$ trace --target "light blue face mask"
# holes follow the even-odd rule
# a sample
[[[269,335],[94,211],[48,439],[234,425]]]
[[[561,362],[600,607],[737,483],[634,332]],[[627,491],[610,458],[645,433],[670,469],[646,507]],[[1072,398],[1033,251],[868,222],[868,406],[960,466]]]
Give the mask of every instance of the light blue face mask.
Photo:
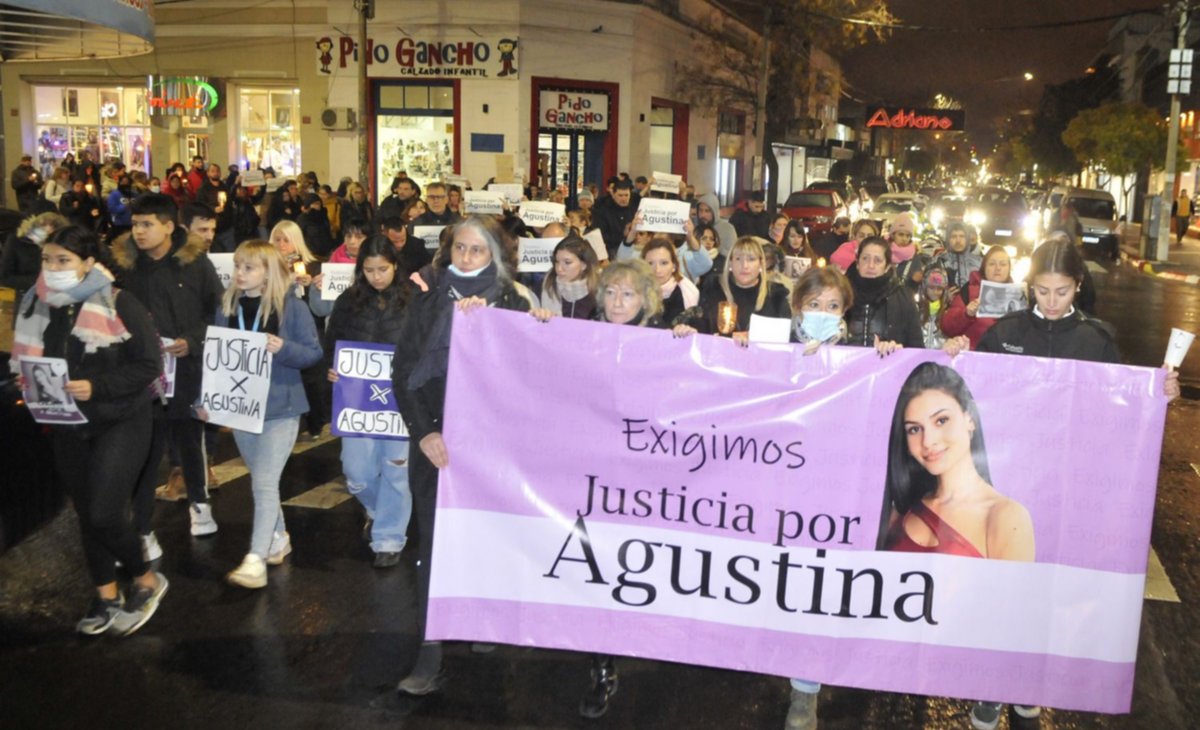
[[[482,267],[469,272],[464,272],[459,269],[453,264],[449,264],[448,270],[455,275],[466,278],[472,278],[481,274],[487,267]]]
[[[842,318],[838,315],[824,312],[805,312],[800,323],[802,332],[810,339],[820,342],[826,342],[839,336]]]

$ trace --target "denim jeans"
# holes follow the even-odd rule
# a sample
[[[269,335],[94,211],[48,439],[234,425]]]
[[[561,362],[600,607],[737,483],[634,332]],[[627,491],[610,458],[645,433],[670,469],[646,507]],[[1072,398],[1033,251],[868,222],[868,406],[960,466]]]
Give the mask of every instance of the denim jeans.
[[[274,533],[286,530],[280,500],[280,477],[296,441],[299,422],[299,416],[265,421],[261,435],[234,429],[233,434],[240,453],[250,473],[254,507],[253,525],[249,552],[266,559]]]
[[[412,510],[412,497],[409,485],[409,441],[343,437],[341,458],[349,492],[357,498],[373,521],[371,533],[371,547],[374,552],[400,552],[406,544],[406,533]]]

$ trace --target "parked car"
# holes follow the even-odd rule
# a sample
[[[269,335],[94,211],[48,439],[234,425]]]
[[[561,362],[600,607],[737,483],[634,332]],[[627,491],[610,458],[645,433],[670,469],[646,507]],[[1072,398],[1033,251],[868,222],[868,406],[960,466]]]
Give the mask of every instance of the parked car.
[[[831,190],[810,188],[805,190],[792,193],[782,207],[782,212],[793,219],[801,221],[811,235],[829,232],[836,217],[850,215],[846,204],[838,192]]]
[[[1032,218],[1024,197],[1019,193],[999,188],[985,188],[980,190],[968,205],[965,220],[977,229],[980,241],[986,245],[1014,246],[1020,252],[1028,252],[1032,250],[1037,234],[1036,217]]]
[[[1076,242],[1082,246],[1085,256],[1103,256],[1116,260],[1120,254],[1115,198],[1108,191],[1080,188],[1063,188],[1059,208],[1052,212],[1053,223],[1047,230],[1065,230],[1073,235]]]
[[[53,454],[48,428],[34,421],[16,384],[16,378],[9,373],[9,353],[0,352],[0,445],[0,474],[4,475],[0,482],[0,553],[31,534],[57,514],[65,504],[64,495],[55,474]]]

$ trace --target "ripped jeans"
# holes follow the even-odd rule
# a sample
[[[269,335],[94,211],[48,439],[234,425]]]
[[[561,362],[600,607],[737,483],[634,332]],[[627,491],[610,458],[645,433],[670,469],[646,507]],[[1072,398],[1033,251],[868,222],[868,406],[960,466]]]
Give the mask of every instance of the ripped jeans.
[[[412,497],[409,485],[409,441],[365,438],[343,437],[341,458],[349,492],[357,498],[373,521],[371,533],[371,547],[374,552],[400,552],[406,544],[406,533],[412,510]]]

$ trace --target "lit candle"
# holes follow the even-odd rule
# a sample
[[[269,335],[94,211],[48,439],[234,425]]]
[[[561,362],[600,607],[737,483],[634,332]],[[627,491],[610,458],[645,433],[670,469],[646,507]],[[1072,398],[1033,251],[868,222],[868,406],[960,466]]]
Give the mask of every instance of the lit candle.
[[[303,276],[307,274],[306,267],[303,261],[298,261],[294,263],[293,267],[295,274]]]
[[[218,191],[218,202],[219,206],[224,206],[227,199],[227,195],[225,191]]]
[[[737,305],[729,301],[723,301],[718,303],[718,309],[717,313],[719,333],[723,335],[731,335],[736,327],[737,313]]]
[[[87,183],[85,186],[86,191],[90,196],[94,191],[94,185],[91,183]]]
[[[817,259],[817,267],[820,268],[824,268],[827,264],[826,259],[822,257]]]

